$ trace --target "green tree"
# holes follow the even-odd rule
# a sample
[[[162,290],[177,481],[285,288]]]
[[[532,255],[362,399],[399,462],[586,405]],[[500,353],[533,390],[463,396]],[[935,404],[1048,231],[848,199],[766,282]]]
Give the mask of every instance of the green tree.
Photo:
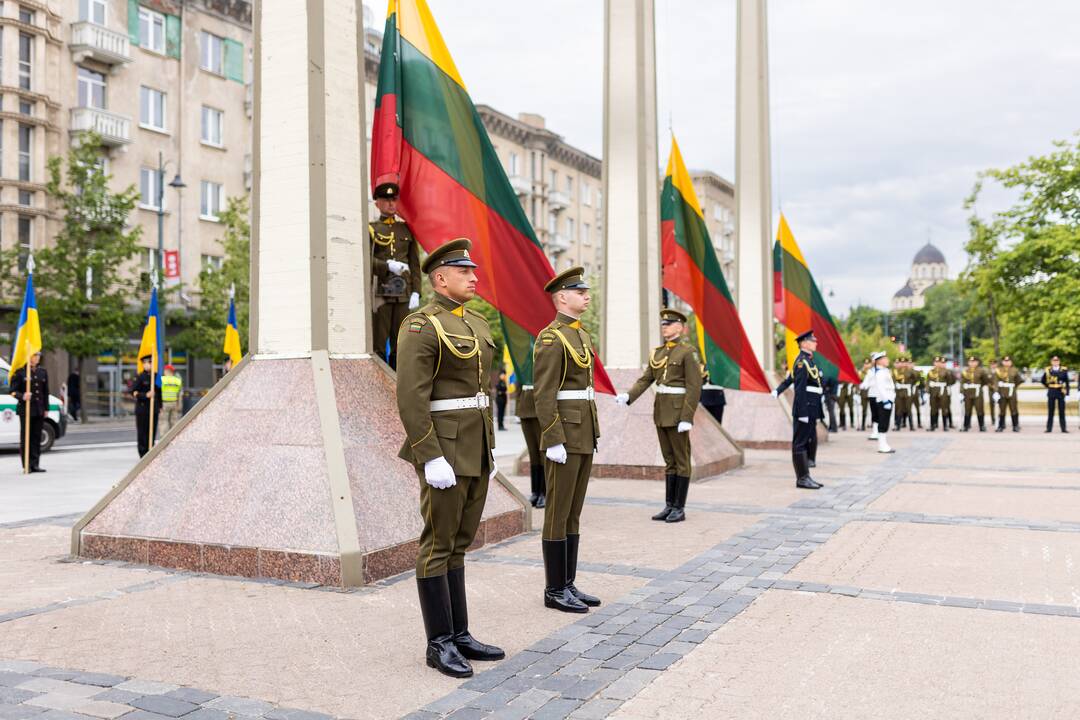
[[[35,272],[35,286],[43,329],[50,345],[64,349],[74,358],[84,378],[84,361],[106,350],[121,351],[141,324],[141,313],[133,308],[137,278],[130,263],[138,251],[137,241],[142,228],[129,226],[128,219],[139,193],[132,185],[119,193],[109,190],[109,177],[101,170],[99,138],[87,134],[80,144],[70,149],[66,158],[54,157],[49,160],[46,192],[63,212],[63,223],[51,246],[37,252]]]
[[[227,322],[231,287],[235,289],[235,299],[238,327],[242,347],[246,345],[248,340],[250,297],[250,230],[249,205],[247,196],[229,198],[226,209],[219,215],[224,232],[221,242],[224,255],[220,268],[209,266],[201,270],[198,281],[199,299],[198,305],[186,322],[187,326],[176,335],[172,345],[196,356],[212,358],[218,361],[224,360],[224,335]]]
[[[838,326],[841,330],[850,332],[857,329],[863,332],[871,332],[875,327],[882,328],[884,321],[883,316],[887,313],[867,305],[858,305],[850,308],[847,316],[839,320]]]

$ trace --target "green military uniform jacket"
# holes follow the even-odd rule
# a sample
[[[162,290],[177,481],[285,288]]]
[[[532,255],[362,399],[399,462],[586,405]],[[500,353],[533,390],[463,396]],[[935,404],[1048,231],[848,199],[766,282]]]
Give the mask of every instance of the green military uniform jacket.
[[[537,418],[534,389],[526,389],[518,387],[515,405],[515,413],[516,417],[523,419]]]
[[[646,368],[629,392],[629,402],[633,403],[653,383],[660,385],[686,388],[686,394],[656,394],[654,404],[654,421],[657,427],[675,427],[680,422],[693,422],[700,396],[703,382],[700,362],[696,348],[686,339],[673,342],[667,342],[653,350]]]
[[[930,369],[927,374],[926,380],[929,394],[933,398],[946,395],[948,386],[953,385],[956,381],[955,375],[948,369],[939,369],[935,367]]]
[[[433,301],[405,318],[398,334],[398,408],[407,436],[398,456],[419,466],[443,455],[459,476],[479,476],[485,451],[490,462],[495,439],[490,409],[473,408],[432,412],[429,403],[434,400],[467,398],[487,393],[495,345],[488,325],[483,316],[437,293]]]
[[[369,235],[372,251],[372,273],[375,280],[372,287],[373,294],[389,302],[407,302],[411,293],[421,291],[421,268],[419,258],[418,245],[406,223],[393,216],[383,216],[379,220],[369,223]],[[395,260],[408,264],[408,273],[403,273],[401,277],[406,283],[402,295],[387,297],[383,291],[383,286],[396,276],[390,272],[387,260]]]
[[[997,392],[1004,398],[1009,398],[1015,395],[1020,385],[1024,381],[1020,372],[1015,366],[1008,368],[998,368],[992,373],[991,380],[991,387],[992,391]]]
[[[590,334],[581,327],[581,322],[559,312],[556,317],[538,336],[534,346],[533,391],[536,413],[541,429],[540,446],[543,450],[563,443],[568,453],[593,454],[599,435],[599,425],[595,401],[591,399],[575,399],[557,400],[558,391],[593,390],[595,351]]]
[[[982,387],[990,384],[989,372],[982,367],[978,367],[973,370],[969,368],[962,371],[960,381],[963,394],[965,398],[972,399],[981,397]]]
[[[910,393],[913,398],[917,398],[919,389],[922,387],[923,377],[921,373],[913,367],[905,369],[905,378],[904,382],[910,386]]]

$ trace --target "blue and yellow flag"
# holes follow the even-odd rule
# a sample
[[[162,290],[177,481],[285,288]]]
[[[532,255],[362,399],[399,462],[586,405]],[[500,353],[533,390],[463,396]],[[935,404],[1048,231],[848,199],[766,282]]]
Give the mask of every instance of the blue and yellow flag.
[[[161,353],[164,347],[163,328],[160,322],[158,303],[157,289],[153,288],[146,323],[140,344],[138,354],[141,367],[141,359],[147,355],[152,355],[152,370],[155,380],[155,386],[160,387],[163,367],[161,360]]]
[[[517,378],[513,363],[509,350],[508,345],[504,343],[504,347],[503,362],[505,367],[505,371],[507,375],[507,390],[508,394],[515,394],[517,387]]]
[[[229,358],[234,368],[242,358],[242,353],[234,300],[230,297],[230,304],[227,325],[225,331],[225,337],[223,350]]]
[[[30,357],[42,349],[42,339],[33,283],[32,271],[28,275],[23,304],[18,323],[18,328],[13,350],[13,354],[9,372],[9,382],[17,370],[27,365]]]

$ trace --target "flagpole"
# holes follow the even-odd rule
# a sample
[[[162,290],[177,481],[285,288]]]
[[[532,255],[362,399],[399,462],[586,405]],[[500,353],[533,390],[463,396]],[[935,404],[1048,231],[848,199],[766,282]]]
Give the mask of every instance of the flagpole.
[[[25,398],[25,419],[24,462],[24,474],[30,474],[30,428],[31,424],[30,407],[30,396]],[[29,353],[30,349],[29,333],[27,331],[26,344],[26,365],[24,366],[25,392],[32,396],[30,377],[31,366]]]
[[[149,428],[149,448],[153,448],[154,444],[154,403],[156,395],[154,382],[155,378],[152,370],[151,377],[151,386],[150,405]]]

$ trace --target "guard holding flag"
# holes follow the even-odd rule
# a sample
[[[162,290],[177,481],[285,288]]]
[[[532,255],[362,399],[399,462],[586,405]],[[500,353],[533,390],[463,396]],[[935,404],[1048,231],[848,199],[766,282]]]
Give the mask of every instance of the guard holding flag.
[[[792,414],[794,423],[792,447],[792,456],[797,488],[818,489],[823,486],[810,477],[811,459],[816,459],[817,423],[822,417],[822,401],[823,393],[822,374],[813,361],[817,345],[817,339],[812,330],[801,334],[796,338],[800,351],[789,374],[771,393],[775,397],[794,384],[794,399]]]
[[[153,368],[153,354],[145,354],[139,359],[143,370],[137,377],[132,387],[132,395],[135,401],[135,410],[138,453],[140,457],[144,456],[156,441],[161,405],[160,401],[153,401],[156,395]],[[151,439],[151,419],[153,415],[152,425],[153,439]],[[151,404],[155,405],[151,414]]]
[[[392,182],[378,184],[372,193],[381,218],[369,224],[373,301],[373,343],[375,355],[386,359],[391,368],[396,368],[398,330],[405,315],[419,307],[421,279],[418,245],[407,224],[395,215],[400,194],[399,186]]]
[[[27,465],[25,472],[46,472],[39,466],[43,424],[48,408],[49,389],[47,371],[40,366],[41,352],[34,352],[29,359],[30,377],[29,388],[26,383],[27,371],[25,366],[16,370],[11,379],[11,394],[18,400],[16,409],[20,422],[20,457]],[[29,421],[29,432],[26,428]],[[27,448],[27,438],[30,444]]]

